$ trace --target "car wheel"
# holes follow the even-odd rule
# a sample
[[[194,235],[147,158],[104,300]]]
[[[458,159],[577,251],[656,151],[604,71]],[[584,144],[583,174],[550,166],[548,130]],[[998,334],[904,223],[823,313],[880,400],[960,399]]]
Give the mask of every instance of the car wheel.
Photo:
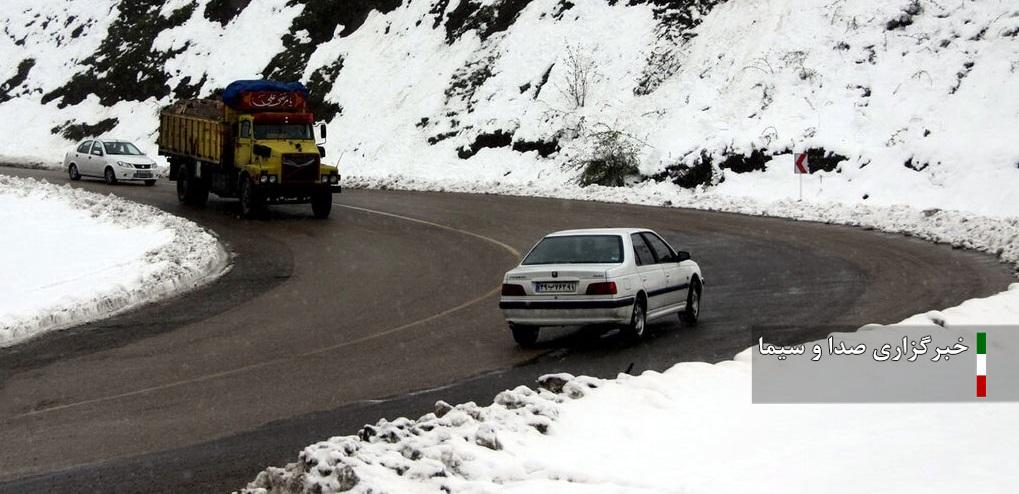
[[[537,341],[541,327],[533,326],[523,326],[511,324],[510,327],[515,342],[522,347],[528,348],[534,346]]]
[[[263,206],[263,200],[258,192],[247,177],[243,177],[240,184],[239,191],[241,210],[241,216],[245,218],[252,218],[260,212]]]
[[[644,301],[638,297],[634,304],[630,323],[624,326],[622,331],[625,337],[629,339],[636,340],[640,339],[644,336],[646,325],[646,310]]]
[[[104,172],[104,180],[107,185],[117,185],[117,179],[114,171],[112,167],[107,167]]]
[[[156,180],[145,180],[144,183],[147,186],[153,186],[156,184]]]
[[[680,317],[686,324],[695,325],[697,322],[699,317],[702,286],[700,282],[695,278],[691,284],[688,294],[686,309],[680,313]]]
[[[75,164],[71,164],[68,169],[68,173],[70,181],[77,181],[81,179],[81,176],[77,167]]]
[[[332,195],[328,192],[321,193],[317,193],[313,195],[311,204],[314,216],[319,219],[324,219],[328,218],[331,212],[332,204]]]

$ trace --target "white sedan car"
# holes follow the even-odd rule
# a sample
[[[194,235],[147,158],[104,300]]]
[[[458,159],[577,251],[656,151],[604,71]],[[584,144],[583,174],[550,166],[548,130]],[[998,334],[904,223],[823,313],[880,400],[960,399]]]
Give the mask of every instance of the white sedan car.
[[[549,326],[608,324],[621,326],[626,337],[637,339],[644,336],[646,321],[676,314],[689,324],[695,324],[698,318],[704,280],[699,267],[690,257],[689,253],[675,250],[655,232],[645,229],[590,229],[555,232],[545,237],[533,247],[518,266],[505,274],[500,306],[516,340],[522,347],[536,343],[540,327]]]
[[[141,181],[150,187],[156,183],[156,163],[128,141],[109,139],[89,139],[84,141],[65,155],[64,166],[71,180],[79,180],[83,177],[103,178],[107,184],[113,185],[120,181]]]

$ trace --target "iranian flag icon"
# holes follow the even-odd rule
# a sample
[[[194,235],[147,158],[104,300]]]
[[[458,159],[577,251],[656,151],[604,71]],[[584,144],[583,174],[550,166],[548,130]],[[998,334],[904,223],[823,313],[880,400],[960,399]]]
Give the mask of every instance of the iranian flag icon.
[[[987,378],[986,355],[986,333],[979,331],[976,335],[977,340],[976,383],[976,397],[981,398],[986,397],[986,382]]]

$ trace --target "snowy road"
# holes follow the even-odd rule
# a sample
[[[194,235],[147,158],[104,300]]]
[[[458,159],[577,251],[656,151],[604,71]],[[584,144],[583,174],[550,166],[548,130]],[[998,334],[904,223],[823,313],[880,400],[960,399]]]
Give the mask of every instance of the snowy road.
[[[420,416],[439,398],[452,402],[488,399],[497,392],[554,371],[609,377],[623,370],[665,369],[676,361],[729,359],[764,334],[777,344],[804,341],[871,322],[895,322],[913,314],[998,292],[1012,281],[1008,268],[992,258],[906,238],[849,228],[695,211],[542,199],[409,192],[349,191],[337,197],[338,208],[329,222],[312,221],[306,207],[279,207],[269,221],[238,221],[234,203],[214,200],[202,211],[179,207],[171,184],[162,181],[155,189],[84,182],[78,186],[151,204],[193,220],[217,232],[238,256],[234,269],[211,287],[79,330],[56,333],[19,347],[0,350],[0,471],[0,491],[159,490],[202,491],[235,489],[266,464],[282,464],[303,446],[322,437],[347,433],[382,416]],[[552,229],[622,225],[651,227],[695,256],[707,276],[703,321],[695,330],[671,322],[655,324],[649,340],[631,347],[613,336],[561,331],[534,350],[517,349],[503,327],[494,292],[502,273],[516,261],[510,251],[526,249],[540,235]],[[3,168],[0,173],[64,181],[61,173]]]

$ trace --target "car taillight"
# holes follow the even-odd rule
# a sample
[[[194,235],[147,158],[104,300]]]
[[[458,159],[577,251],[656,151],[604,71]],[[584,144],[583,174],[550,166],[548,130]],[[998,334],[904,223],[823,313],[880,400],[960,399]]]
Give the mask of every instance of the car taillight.
[[[523,286],[516,284],[505,284],[505,282],[502,286],[502,290],[501,294],[504,296],[525,296],[526,294]]]
[[[616,282],[599,282],[595,283],[589,284],[586,293],[588,295],[613,295],[617,293]]]

